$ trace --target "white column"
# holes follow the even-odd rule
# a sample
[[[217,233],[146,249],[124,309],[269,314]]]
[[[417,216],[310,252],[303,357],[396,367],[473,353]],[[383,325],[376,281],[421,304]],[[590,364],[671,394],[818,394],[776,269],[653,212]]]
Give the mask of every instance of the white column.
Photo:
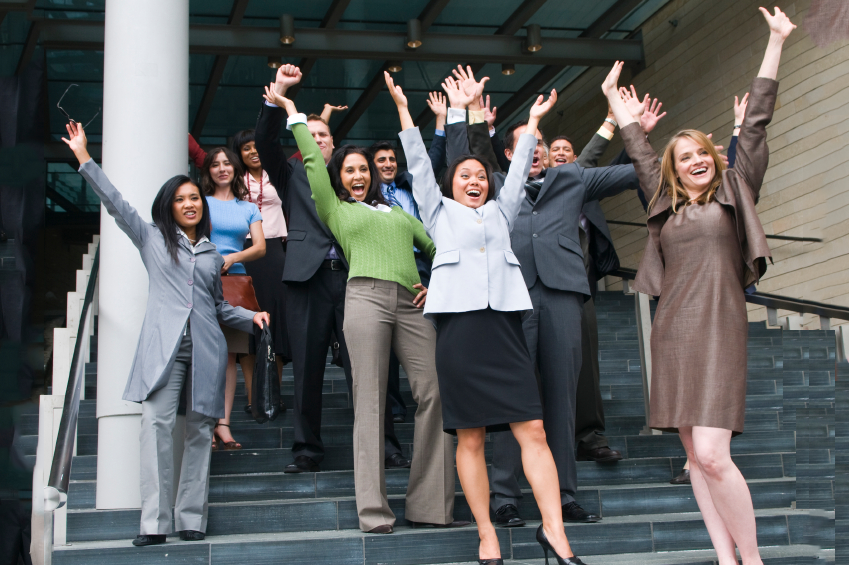
[[[188,47],[189,15],[188,0],[107,0],[105,13],[103,131],[103,167],[108,177],[142,216],[149,219],[151,204],[160,187],[171,177],[187,171],[188,92]],[[121,400],[136,348],[147,300],[148,278],[138,251],[102,208],[99,295],[98,376],[97,397],[98,447],[96,508],[139,508],[139,439],[140,405]]]

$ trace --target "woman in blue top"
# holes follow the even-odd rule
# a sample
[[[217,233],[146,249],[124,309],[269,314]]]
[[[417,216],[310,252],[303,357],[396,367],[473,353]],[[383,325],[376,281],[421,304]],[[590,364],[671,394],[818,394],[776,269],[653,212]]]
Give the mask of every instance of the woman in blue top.
[[[256,205],[244,199],[247,193],[239,160],[232,151],[224,147],[218,147],[207,153],[201,172],[200,184],[208,203],[212,227],[210,239],[224,259],[221,275],[233,274],[246,275],[243,263],[259,259],[265,255],[266,248],[260,212]],[[228,362],[226,374],[225,405],[225,415],[216,426],[216,434],[221,441],[225,450],[240,449],[242,445],[235,441],[230,431],[230,417],[235,395],[237,374],[236,367],[237,354],[249,354],[249,337],[247,333],[225,328],[224,332],[228,347]],[[249,233],[255,245],[243,248]]]

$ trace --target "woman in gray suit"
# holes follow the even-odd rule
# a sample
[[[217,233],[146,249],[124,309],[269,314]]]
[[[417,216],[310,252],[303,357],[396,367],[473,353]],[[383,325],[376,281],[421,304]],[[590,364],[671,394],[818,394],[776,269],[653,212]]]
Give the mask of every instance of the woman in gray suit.
[[[81,164],[79,172],[91,185],[110,215],[138,249],[149,275],[149,295],[141,333],[123,399],[142,403],[140,443],[141,449],[141,517],[140,534],[132,543],[138,546],[161,544],[172,530],[171,519],[173,448],[172,435],[182,388],[185,384],[187,402],[185,440],[174,517],[175,526],[183,540],[196,541],[205,538],[212,430],[216,419],[223,416],[227,347],[219,322],[248,333],[254,324],[269,323],[269,315],[231,306],[223,300],[220,273],[224,260],[209,239],[210,227],[209,208],[198,187],[186,175],[178,175],[165,182],[154,200],[151,212],[154,223],[148,223],[127,203],[86,151],[87,141],[81,124],[67,125],[69,138],[63,138]]]
[[[402,89],[385,73],[386,83],[398,109],[402,128],[400,136],[413,179],[413,191],[426,231],[437,247],[424,315],[434,321],[437,331],[436,364],[442,407],[444,431],[458,436],[456,463],[462,487],[476,521],[480,535],[479,564],[501,565],[499,542],[489,516],[489,487],[484,451],[485,433],[511,429],[521,447],[524,470],[532,488],[543,519],[536,536],[546,555],[552,551],[558,564],[582,564],[573,554],[564,531],[557,471],[547,442],[542,420],[542,409],[533,367],[521,325],[522,315],[533,307],[509,239],[525,193],[524,187],[537,141],[535,134],[539,121],[556,102],[556,90],[545,103],[541,95],[530,111],[528,124],[518,143],[504,186],[496,198],[490,187],[490,169],[483,159],[470,155],[458,157],[447,170],[441,191],[437,184],[419,130],[414,125]],[[466,92],[449,77],[443,85],[453,106],[466,106],[481,92]]]

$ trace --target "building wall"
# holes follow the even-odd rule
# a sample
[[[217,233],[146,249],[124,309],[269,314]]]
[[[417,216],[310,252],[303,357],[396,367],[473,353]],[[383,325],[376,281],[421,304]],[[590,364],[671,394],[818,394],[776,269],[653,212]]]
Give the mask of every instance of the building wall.
[[[815,46],[803,24],[811,2],[779,0],[776,4],[799,26],[786,42],[778,75],[780,86],[774,119],[767,129],[771,160],[757,208],[766,233],[823,238],[823,243],[804,243],[769,240],[774,261],[758,288],[766,292],[849,306],[849,103],[849,41],[844,40],[820,49]],[[671,135],[686,127],[714,133],[714,140],[727,148],[734,122],[733,99],[746,93],[759,68],[769,32],[758,7],[760,3],[749,0],[672,0],[645,23],[642,29],[647,67],[632,77],[624,72],[620,85],[633,83],[641,96],[646,92],[660,99],[667,114],[650,137],[655,149],[660,152]],[[600,86],[609,69],[595,68],[588,70],[561,93],[557,106],[542,125],[547,136],[565,133],[576,138],[578,152],[605,118],[607,107]],[[610,226],[623,267],[637,268],[646,240],[645,228]],[[601,203],[608,219],[644,223],[646,216],[634,192],[607,199]],[[605,163],[623,148],[617,135],[601,162]],[[765,308],[750,306],[750,321],[766,319]],[[608,289],[622,288],[619,280],[608,276]],[[806,327],[818,326],[818,320],[805,318]]]

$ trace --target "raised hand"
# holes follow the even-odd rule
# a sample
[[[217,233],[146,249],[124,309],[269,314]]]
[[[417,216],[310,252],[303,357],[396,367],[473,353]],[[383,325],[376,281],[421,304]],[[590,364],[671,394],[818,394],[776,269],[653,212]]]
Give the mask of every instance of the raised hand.
[[[404,94],[402,89],[399,85],[395,85],[394,80],[388,71],[384,71],[385,80],[390,94],[395,102],[399,115],[402,130],[410,129],[415,127],[409,111],[407,98]]]
[[[746,108],[747,108],[749,93],[747,92],[742,99],[743,100],[738,100],[738,96],[735,96],[734,105],[734,111],[735,125],[742,125],[745,115]]]
[[[299,83],[302,77],[301,70],[296,65],[286,64],[277,69],[276,78],[274,85],[274,88],[280,96],[285,96],[287,89]]]
[[[548,99],[544,101],[544,96],[540,94],[530,110],[530,118],[536,119],[537,121],[548,113],[556,102],[557,98],[557,93],[555,89],[552,89]]]
[[[480,110],[480,108],[476,107],[484,89],[484,85],[489,79],[489,77],[482,78],[479,82],[475,80],[471,66],[467,66],[465,70],[459,64],[457,69],[452,70],[452,72],[461,84],[462,89],[466,95],[472,95],[472,100],[469,105],[473,111]]]
[[[460,83],[451,77],[449,76],[443,81],[442,86],[443,90],[445,90],[451,108],[466,109],[474,99],[474,94],[469,95],[465,93]]]
[[[385,80],[390,94],[397,107],[408,108],[408,103],[407,98],[404,94],[401,87],[399,85],[395,85],[394,80],[388,71],[384,71]]]
[[[633,85],[632,84],[630,92],[626,87],[621,87],[619,90],[620,95],[625,103],[625,105],[629,112],[634,118],[639,119],[645,111],[649,100],[649,93],[646,94],[643,100],[640,100]]]
[[[427,104],[433,113],[438,117],[447,118],[447,108],[445,95],[439,92],[434,91],[429,93],[428,96]]]
[[[651,133],[656,126],[659,120],[666,116],[667,112],[659,113],[663,105],[655,98],[647,108],[640,118],[640,124],[645,134]]]
[[[485,102],[483,97],[480,98],[480,105],[484,111],[484,121],[488,124],[489,128],[493,128],[496,117],[497,108],[495,107],[490,108],[490,96],[486,95]]]
[[[270,103],[283,108],[286,110],[289,117],[297,114],[297,110],[293,101],[277,93],[274,87],[274,83],[265,88],[265,93],[263,97]]]
[[[618,81],[623,67],[624,67],[624,62],[618,61],[614,63],[614,64],[611,70],[605,79],[602,84],[602,91],[609,100],[613,96],[619,97]]]
[[[82,124],[74,122],[73,124],[67,123],[66,127],[69,136],[68,138],[62,137],[62,139],[70,148],[81,164],[85,163],[91,158],[87,150],[87,139]]]
[[[343,111],[348,109],[348,106],[334,106],[330,104],[325,103],[322,111],[320,115],[323,120],[327,123],[329,123],[331,117],[334,112],[338,112]]]
[[[770,29],[772,35],[775,35],[779,37],[783,40],[787,38],[790,34],[797,26],[791,22],[788,16],[777,7],[775,7],[775,13],[772,14],[766,9],[762,7],[759,9],[763,15]]]

